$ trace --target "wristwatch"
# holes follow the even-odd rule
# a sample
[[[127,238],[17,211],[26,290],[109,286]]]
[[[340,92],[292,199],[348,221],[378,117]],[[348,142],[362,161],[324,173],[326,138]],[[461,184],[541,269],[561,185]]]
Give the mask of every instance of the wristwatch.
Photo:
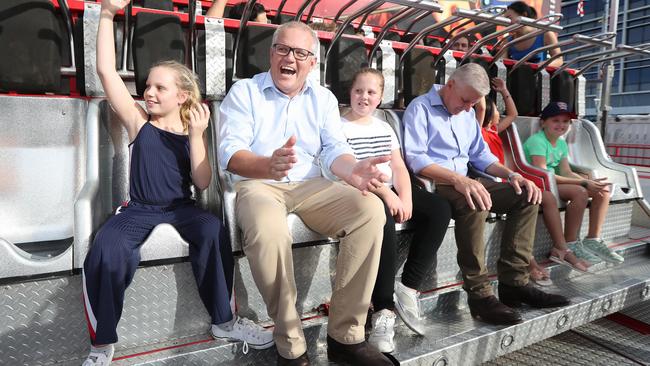
[[[522,175],[516,172],[512,172],[508,174],[508,182],[511,182],[512,178],[516,176],[522,177],[520,176]]]
[[[580,182],[580,186],[582,186],[584,188],[588,188],[588,182],[587,180],[583,180]]]

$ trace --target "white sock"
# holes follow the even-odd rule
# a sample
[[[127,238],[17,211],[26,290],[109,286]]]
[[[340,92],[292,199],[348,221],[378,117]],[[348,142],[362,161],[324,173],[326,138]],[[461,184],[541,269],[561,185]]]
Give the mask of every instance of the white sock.
[[[233,319],[224,323],[218,324],[217,325],[220,329],[228,332],[232,331],[234,323],[236,322],[237,318],[237,316],[233,316]]]
[[[401,283],[403,286],[406,291],[407,289],[407,292],[410,292],[416,295],[418,295],[418,290],[414,289],[411,288],[407,286],[402,283]]]
[[[108,357],[111,352],[113,345],[112,344],[108,344],[108,345],[101,346],[99,347],[92,345],[91,346],[90,352],[93,353],[102,353],[106,355]]]

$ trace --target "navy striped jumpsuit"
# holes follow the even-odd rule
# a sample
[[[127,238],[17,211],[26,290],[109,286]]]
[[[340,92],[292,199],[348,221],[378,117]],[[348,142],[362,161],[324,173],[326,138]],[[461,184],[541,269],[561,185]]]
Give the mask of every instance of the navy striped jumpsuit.
[[[142,127],[131,145],[130,184],[130,202],[119,213],[111,217],[98,231],[84,263],[83,274],[84,302],[90,336],[92,344],[99,345],[118,342],[116,328],[122,312],[125,291],[132,280],[140,259],[140,247],[156,225],[167,222],[175,227],[183,239],[189,243],[189,255],[201,299],[211,317],[213,324],[221,324],[234,318],[231,304],[234,264],[229,238],[219,219],[208,212],[197,207],[191,197],[191,168],[188,136],[180,135],[160,129],[147,121]]]

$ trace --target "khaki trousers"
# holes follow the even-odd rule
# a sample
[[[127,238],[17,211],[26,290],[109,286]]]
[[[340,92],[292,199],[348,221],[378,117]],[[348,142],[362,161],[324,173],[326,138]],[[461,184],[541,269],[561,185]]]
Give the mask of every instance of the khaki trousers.
[[[501,240],[500,257],[497,263],[498,280],[508,285],[515,286],[522,286],[527,284],[529,275],[528,268],[533,247],[538,210],[538,205],[532,205],[528,203],[526,189],[520,196],[516,194],[513,187],[506,183],[496,182],[485,179],[478,179],[491,195],[492,207],[490,211],[500,214],[508,214]],[[493,294],[485,261],[485,243],[484,236],[485,222],[488,215],[487,211],[471,210],[468,205],[465,196],[456,191],[453,186],[436,184],[436,192],[448,199],[452,207],[452,216],[455,221],[455,234],[458,251],[457,259],[464,278],[464,287],[470,298],[483,298]]]
[[[294,359],[306,352],[306,344],[299,315],[296,309],[297,294],[293,268],[292,241],[286,218],[288,212],[296,213],[310,229],[322,234],[340,239],[339,251],[336,264],[336,276],[329,310],[328,334],[338,342],[346,344],[355,344],[364,341],[364,326],[377,273],[385,220],[384,210],[380,199],[371,194],[365,196],[353,187],[321,178],[316,178],[308,181],[295,183],[270,183],[258,180],[245,180],[237,183],[236,216],[243,233],[243,250],[249,262],[254,280],[265,302],[269,316],[275,321],[274,336],[278,352],[285,358]]]

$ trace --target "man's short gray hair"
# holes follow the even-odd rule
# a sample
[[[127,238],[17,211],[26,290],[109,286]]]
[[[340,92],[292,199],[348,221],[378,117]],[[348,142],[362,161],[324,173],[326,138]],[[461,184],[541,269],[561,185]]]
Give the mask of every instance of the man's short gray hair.
[[[483,67],[476,63],[467,63],[457,68],[451,75],[450,80],[454,80],[458,83],[471,87],[482,95],[484,96],[490,93],[490,83],[488,75]]]
[[[318,50],[320,45],[317,33],[306,24],[298,21],[290,21],[283,24],[278,27],[275,31],[272,38],[272,45],[276,44],[278,38],[281,32],[287,29],[291,28],[295,28],[303,30],[307,32],[312,35],[313,41],[313,47],[311,51],[315,54],[318,54]]]

